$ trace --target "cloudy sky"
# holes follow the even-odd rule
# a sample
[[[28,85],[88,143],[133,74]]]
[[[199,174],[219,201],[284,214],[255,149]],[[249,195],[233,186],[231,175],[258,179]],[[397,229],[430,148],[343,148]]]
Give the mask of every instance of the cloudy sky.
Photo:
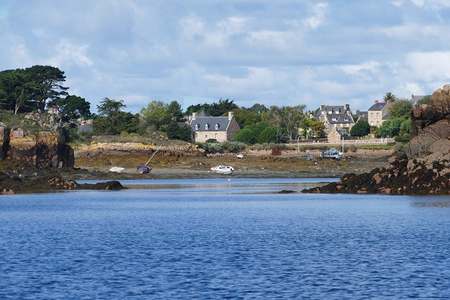
[[[0,69],[26,67],[35,64],[47,64],[57,66],[66,72],[71,92],[85,97],[95,105],[104,97],[124,99],[129,109],[136,111],[151,100],[178,100],[185,106],[197,102],[212,101],[221,98],[229,98],[244,106],[258,102],[270,105],[306,104],[311,110],[321,104],[349,103],[356,109],[366,109],[373,100],[382,97],[388,90],[404,98],[413,94],[426,94],[450,80],[450,0],[295,0],[120,0],[26,1],[0,0]]]

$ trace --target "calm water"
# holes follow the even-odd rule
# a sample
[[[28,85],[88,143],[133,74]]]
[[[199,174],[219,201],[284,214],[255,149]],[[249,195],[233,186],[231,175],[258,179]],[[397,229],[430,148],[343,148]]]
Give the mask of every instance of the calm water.
[[[126,183],[138,185],[140,189],[117,192],[72,192],[53,194],[0,196],[0,299],[294,299],[359,299],[450,298],[450,197],[400,197],[353,195],[328,195],[274,194],[269,192],[284,189],[299,189],[312,180],[288,179],[278,180],[217,179],[213,180],[157,180]]]

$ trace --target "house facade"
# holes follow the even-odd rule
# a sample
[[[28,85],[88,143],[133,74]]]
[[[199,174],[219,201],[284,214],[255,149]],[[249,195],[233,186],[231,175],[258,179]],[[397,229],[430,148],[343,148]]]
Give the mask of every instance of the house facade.
[[[384,102],[380,101],[375,101],[375,103],[369,108],[368,113],[368,122],[370,126],[379,127],[380,127],[388,115],[388,104]]]
[[[316,114],[316,118],[323,122],[325,126],[327,134],[336,129],[339,129],[340,132],[345,132],[349,133],[355,122],[353,118],[349,104],[346,104],[342,106],[337,106],[321,105],[319,109],[317,110]]]
[[[218,142],[224,142],[232,140],[234,136],[240,129],[239,125],[235,119],[233,113],[229,111],[228,116],[213,117],[211,116],[199,116],[195,113],[193,113],[190,119],[190,124],[193,134],[194,142],[199,143],[204,143],[212,139]]]

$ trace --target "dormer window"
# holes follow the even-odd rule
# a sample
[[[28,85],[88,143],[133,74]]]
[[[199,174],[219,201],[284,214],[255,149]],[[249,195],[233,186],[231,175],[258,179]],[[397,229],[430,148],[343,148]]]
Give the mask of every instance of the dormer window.
[[[215,125],[215,130],[219,130],[220,129],[220,125],[221,124],[217,123]]]
[[[210,126],[207,122],[205,125],[205,130],[209,130]]]
[[[200,125],[199,124],[195,124],[195,129],[196,131],[200,130]]]

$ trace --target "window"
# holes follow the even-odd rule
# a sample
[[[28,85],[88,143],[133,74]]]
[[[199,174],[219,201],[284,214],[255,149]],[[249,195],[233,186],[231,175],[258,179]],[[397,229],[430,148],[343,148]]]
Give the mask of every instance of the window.
[[[215,130],[219,130],[220,129],[220,125],[221,124],[217,123],[215,125]]]
[[[197,132],[200,128],[200,125],[199,124],[195,124],[195,129]]]
[[[206,123],[205,126],[205,130],[209,130],[209,126],[210,127],[208,123]]]

